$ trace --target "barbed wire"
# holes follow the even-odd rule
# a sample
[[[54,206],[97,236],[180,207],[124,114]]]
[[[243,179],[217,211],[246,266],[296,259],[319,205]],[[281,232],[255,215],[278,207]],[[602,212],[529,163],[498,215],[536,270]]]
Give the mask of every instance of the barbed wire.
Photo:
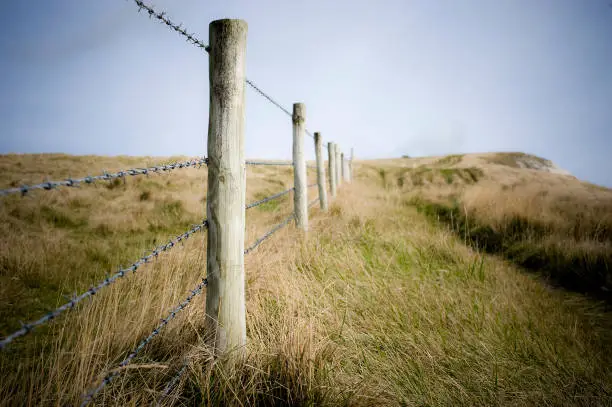
[[[150,254],[139,259],[129,267],[120,269],[116,273],[97,284],[81,294],[73,297],[70,301],[64,304],[35,321],[29,323],[23,324],[21,328],[1,340],[0,341],[0,350],[17,338],[27,334],[37,327],[55,318],[64,312],[73,308],[84,299],[94,295],[103,288],[113,283],[120,278],[124,277],[128,272],[135,272],[142,265],[157,257],[161,253],[170,249],[180,242],[187,239],[192,235],[208,226],[208,223],[205,219],[201,224],[195,225],[193,228],[169,241],[167,244],[159,246],[152,250]]]
[[[277,161],[257,161],[247,160],[246,162],[245,160],[245,165],[249,165],[253,166],[260,165],[281,166],[293,166],[293,162]]]
[[[249,253],[259,246],[261,243],[267,239],[277,231],[288,224],[289,224],[292,219],[296,216],[292,213],[291,215],[284,220],[255,241],[251,246],[247,248],[244,252],[245,255]]]
[[[187,38],[187,41],[203,49],[208,52],[210,49],[210,47],[202,42],[202,41],[196,38],[194,34],[189,34],[185,29],[180,26],[183,24],[175,24],[167,17],[165,12],[157,13],[152,7],[147,5],[142,1],[138,0],[134,0],[134,1],[138,7],[139,12],[144,9],[149,14],[149,18],[154,17],[164,23],[178,33],[182,35]]]
[[[161,396],[156,403],[156,407],[162,406],[161,404],[169,394],[172,389],[178,381],[187,370],[189,363],[187,359],[175,375],[166,385],[163,391]]]
[[[258,206],[272,200],[283,196],[289,193],[295,189],[294,187],[293,187],[286,190],[276,194],[270,196],[258,201],[248,204],[245,209],[247,210],[254,207]]]
[[[200,168],[203,164],[208,165],[208,158],[199,158],[186,161],[163,165],[158,165],[146,168],[135,168],[121,171],[114,173],[109,173],[105,172],[101,175],[93,176],[88,176],[80,178],[71,178],[60,181],[49,181],[34,185],[25,185],[18,187],[0,190],[0,196],[4,196],[16,193],[26,194],[30,191],[36,189],[51,190],[61,186],[72,187],[77,187],[83,183],[90,184],[100,180],[109,180],[128,176],[147,175],[151,173],[157,173],[171,171],[180,168],[196,167]]]
[[[258,93],[258,94],[266,99],[290,117],[293,117],[292,113],[291,113],[285,108],[277,102],[270,96],[258,87],[252,81],[247,78],[246,83]]]
[[[136,348],[119,364],[117,368],[106,375],[98,386],[87,393],[84,397],[81,407],[83,407],[90,403],[103,388],[113,380],[113,378],[120,374],[122,368],[128,365],[148,343],[150,343],[171,320],[190,303],[193,298],[202,292],[203,288],[208,285],[208,275],[191,291],[187,298],[171,311],[166,318],[162,319],[161,321],[147,337],[140,341]]]
[[[311,188],[317,186],[318,184],[319,183],[315,183],[307,185],[307,188]]]
[[[188,41],[208,52],[210,51],[210,47],[195,37],[195,34],[189,34],[184,28],[180,28],[182,24],[175,24],[166,16],[166,12],[157,13],[153,7],[146,5],[142,0],[134,0],[134,1],[138,7],[139,12],[144,9],[149,14],[149,18],[154,17],[164,23],[169,27],[173,29],[180,34],[187,38]],[[252,88],[261,96],[263,97],[287,115],[293,117],[292,113],[260,88],[250,79],[246,78],[246,83]],[[307,129],[304,129],[307,135],[314,139],[314,135]],[[327,145],[323,144],[326,149]]]

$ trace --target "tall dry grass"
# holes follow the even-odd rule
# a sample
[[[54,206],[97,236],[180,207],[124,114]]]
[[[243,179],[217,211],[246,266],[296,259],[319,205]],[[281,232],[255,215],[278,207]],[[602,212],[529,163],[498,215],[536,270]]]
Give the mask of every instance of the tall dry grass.
[[[612,362],[608,349],[612,319],[609,314],[587,298],[548,287],[505,262],[469,248],[452,231],[435,227],[406,203],[406,193],[396,186],[382,186],[378,169],[358,165],[354,184],[344,186],[327,215],[314,210],[311,230],[306,238],[291,227],[284,229],[246,258],[248,343],[246,359],[236,365],[213,360],[204,344],[204,293],[178,315],[96,399],[96,405],[148,405],[160,400],[165,384],[187,360],[187,373],[161,405],[554,405],[612,405]],[[204,274],[204,239],[202,234],[96,296],[93,300],[0,355],[3,373],[0,402],[4,405],[78,405],[83,393],[114,368]],[[67,229],[44,221],[28,227],[47,249],[31,253],[46,260],[32,263],[35,270],[51,261],[69,263],[72,252],[50,244],[61,234],[63,242],[106,242],[89,229]],[[252,240],[281,218],[290,207],[290,200],[248,214],[248,240]],[[283,188],[273,183],[289,181],[290,174],[262,168],[249,172],[250,196]],[[202,184],[182,179],[203,176],[198,170],[187,170],[174,176],[182,186],[199,190]],[[56,271],[60,292],[77,285],[78,273],[62,274]],[[109,219],[110,240],[128,241],[118,233],[127,220],[115,223]],[[199,193],[186,192],[183,208],[198,207]],[[146,229],[130,235],[130,239],[169,233]],[[28,259],[30,254],[19,247],[2,255]],[[92,195],[92,213],[108,201]],[[139,201],[142,190],[134,183],[126,186]],[[123,263],[131,253],[125,253],[109,263]],[[154,213],[155,204],[141,215]],[[151,177],[149,181],[164,182],[164,178]],[[172,196],[182,202],[181,191]],[[17,302],[7,306],[19,309]]]

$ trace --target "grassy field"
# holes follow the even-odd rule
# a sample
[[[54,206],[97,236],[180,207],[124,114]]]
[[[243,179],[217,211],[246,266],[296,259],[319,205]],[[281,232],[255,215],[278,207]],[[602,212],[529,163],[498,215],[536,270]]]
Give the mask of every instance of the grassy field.
[[[292,227],[284,229],[246,258],[248,347],[246,361],[232,366],[213,360],[205,346],[204,295],[196,297],[95,400],[96,405],[148,405],[160,400],[165,384],[187,360],[187,373],[161,405],[314,405],[467,406],[520,405],[537,406],[612,405],[612,317],[605,302],[548,284],[559,268],[532,273],[510,248],[519,243],[543,256],[562,254],[588,260],[582,275],[594,276],[610,264],[609,208],[611,191],[556,174],[525,168],[513,158],[492,155],[356,162],[354,183],[343,185],[328,214],[312,209],[312,229],[305,238]],[[128,179],[126,183],[111,183],[4,198],[0,211],[2,232],[0,239],[0,332],[2,336],[65,300],[63,296],[82,290],[121,265],[127,265],[148,250],[203,219],[206,176],[205,168],[178,170],[172,174]],[[205,274],[205,234],[200,234],[93,297],[73,311],[0,352],[1,369],[0,405],[74,405],[130,352]],[[158,158],[43,156],[0,156],[0,187],[164,162]],[[290,187],[292,174],[286,167],[249,168],[247,202]],[[247,243],[252,241],[291,211],[291,195],[247,212]],[[507,224],[516,215],[524,216],[521,230]],[[473,225],[494,231],[489,235],[475,234]],[[533,225],[544,228],[526,235]],[[606,293],[606,283],[594,291]],[[558,244],[558,253],[545,249]]]

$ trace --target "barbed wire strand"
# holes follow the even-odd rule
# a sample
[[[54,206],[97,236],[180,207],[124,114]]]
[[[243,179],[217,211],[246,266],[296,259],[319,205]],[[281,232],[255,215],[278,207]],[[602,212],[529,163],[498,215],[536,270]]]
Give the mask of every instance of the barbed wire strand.
[[[142,265],[157,257],[161,253],[166,251],[172,248],[179,243],[187,239],[192,235],[197,232],[204,229],[209,225],[206,220],[199,224],[194,226],[193,228],[169,241],[167,244],[159,246],[152,250],[150,254],[139,259],[129,267],[120,269],[116,273],[97,284],[81,294],[73,297],[70,301],[64,304],[35,321],[29,323],[23,324],[21,328],[1,340],[0,341],[0,350],[17,338],[27,334],[35,328],[48,322],[66,311],[74,308],[77,304],[85,299],[94,295],[103,288],[111,284],[120,278],[124,277],[129,272],[134,272]]]
[[[277,102],[270,96],[253,83],[253,81],[252,81],[247,78],[246,83],[258,93],[258,94],[266,99],[290,117],[293,117],[292,113],[290,112],[285,108]]]
[[[187,370],[189,363],[187,359],[175,375],[166,385],[163,391],[161,396],[156,403],[156,407],[162,406],[160,405],[170,393],[173,388]]]
[[[60,181],[49,181],[34,185],[25,185],[18,187],[0,190],[0,196],[4,196],[16,193],[27,194],[29,191],[38,189],[47,190],[51,190],[61,186],[72,187],[77,187],[83,183],[90,184],[100,180],[109,180],[128,176],[147,175],[151,173],[157,173],[171,171],[175,169],[193,167],[200,167],[208,164],[208,158],[199,158],[183,162],[179,162],[165,165],[158,165],[146,168],[135,168],[121,171],[114,173],[109,173],[105,172],[101,175],[93,176],[88,176],[80,178],[71,178]]]
[[[318,184],[319,183],[315,183],[307,185],[307,188],[311,188],[317,186]]]
[[[258,201],[248,204],[245,209],[247,210],[265,203],[274,199],[276,199],[285,195],[296,189],[293,187],[286,190],[276,194],[270,196]]]
[[[146,5],[142,0],[134,0],[134,1],[138,7],[139,12],[144,9],[149,15],[150,18],[154,17],[188,39],[186,40],[208,52],[210,51],[210,47],[206,45],[200,40],[196,38],[194,34],[189,34],[185,29],[180,26],[183,24],[175,24],[168,18],[165,12],[157,13],[152,6]],[[252,81],[247,78],[245,82],[260,95],[282,111],[292,118],[293,114],[260,88]],[[306,134],[312,138],[315,136],[306,128]],[[327,147],[324,143],[324,147],[327,148]]]
[[[293,166],[293,162],[275,161],[267,161],[269,162],[263,161],[257,161],[247,160],[246,162],[245,160],[245,165],[257,166],[260,165],[281,166]]]
[[[90,403],[101,390],[112,381],[115,377],[119,375],[122,369],[130,363],[147,344],[151,342],[170,321],[182,310],[187,307],[193,298],[202,292],[204,287],[208,285],[208,276],[198,284],[182,302],[169,313],[167,317],[162,320],[147,337],[140,341],[134,350],[118,365],[118,369],[112,371],[106,375],[98,386],[88,392],[84,397],[81,407],[83,407]]]
[[[171,21],[167,16],[165,12],[157,13],[152,7],[147,5],[142,1],[138,0],[134,0],[134,1],[138,7],[139,12],[144,9],[149,15],[149,18],[154,17],[159,20],[178,33],[184,36],[187,40],[189,42],[209,52],[210,48],[209,46],[205,44],[200,40],[196,38],[194,34],[189,34],[185,29],[180,26],[183,24],[176,24]]]
[[[244,251],[244,255],[248,254],[260,245],[264,241],[274,234],[276,232],[288,224],[289,224],[292,219],[296,216],[292,212],[292,214],[280,223],[278,224],[259,238],[249,247]]]

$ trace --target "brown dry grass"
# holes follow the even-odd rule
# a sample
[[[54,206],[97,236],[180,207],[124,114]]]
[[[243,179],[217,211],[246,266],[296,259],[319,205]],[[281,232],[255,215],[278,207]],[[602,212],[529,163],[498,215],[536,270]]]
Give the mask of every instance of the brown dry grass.
[[[612,405],[612,358],[608,351],[612,317],[595,303],[581,296],[553,289],[503,261],[466,247],[451,231],[437,228],[406,204],[406,190],[391,184],[383,188],[378,168],[358,164],[355,183],[343,186],[328,215],[314,209],[312,230],[305,240],[292,227],[284,229],[246,258],[248,343],[246,360],[237,367],[211,361],[203,339],[204,295],[199,297],[155,338],[120,376],[96,400],[97,405],[147,405],[159,400],[163,387],[186,359],[189,371],[163,405],[577,405]],[[3,224],[14,222],[3,230],[1,251],[5,264],[30,265],[3,269],[2,288],[15,299],[3,304],[3,333],[15,326],[10,314],[40,315],[32,303],[21,303],[22,295],[55,292],[39,308],[55,304],[61,294],[86,286],[105,272],[134,258],[155,238],[158,242],[202,217],[205,170],[188,170],[146,179],[146,187],[130,179],[124,190],[96,187],[40,193],[29,198],[8,200],[2,208]],[[202,234],[96,296],[93,300],[1,353],[2,377],[0,405],[70,405],[79,403],[82,394],[117,364],[198,281],[204,273],[204,240]],[[249,171],[249,197],[284,189],[291,180],[288,171],[259,167]],[[288,198],[283,204],[248,213],[247,241],[251,241],[291,209]],[[78,214],[63,213],[71,222],[59,217],[39,217],[43,204],[58,211],[76,198],[85,202]],[[98,248],[108,246],[107,265],[78,255],[80,247]],[[74,170],[127,167],[129,162],[101,163],[93,157]],[[37,287],[23,288],[22,271],[27,269],[32,281],[47,278]],[[155,209],[169,198],[183,203],[161,213]],[[139,226],[153,215],[163,216],[153,228]],[[440,183],[438,192],[455,191],[454,184]],[[177,190],[166,196],[168,180]],[[62,157],[64,167],[71,167],[71,157]],[[139,198],[144,190],[152,191],[146,200]],[[29,211],[11,213],[15,208],[24,206]],[[103,209],[114,204],[119,214]],[[50,163],[39,161],[40,173]],[[102,225],[109,225],[104,233],[95,232]],[[2,159],[7,167],[15,156]],[[140,243],[124,248],[133,239]]]

